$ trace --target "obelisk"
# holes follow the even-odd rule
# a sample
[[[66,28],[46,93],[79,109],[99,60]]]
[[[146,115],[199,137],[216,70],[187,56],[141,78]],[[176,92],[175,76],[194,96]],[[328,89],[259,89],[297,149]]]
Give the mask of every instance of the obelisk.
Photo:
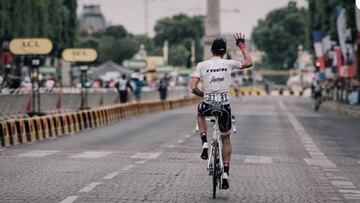
[[[207,0],[207,13],[205,19],[205,27],[204,48],[204,60],[210,59],[212,56],[211,49],[211,45],[213,40],[220,35],[220,0]]]

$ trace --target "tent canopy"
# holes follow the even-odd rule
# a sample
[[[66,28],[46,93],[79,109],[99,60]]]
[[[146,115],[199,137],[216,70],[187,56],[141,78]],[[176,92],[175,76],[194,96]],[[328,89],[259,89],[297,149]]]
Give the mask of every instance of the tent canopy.
[[[93,75],[93,78],[99,78],[106,81],[113,79],[117,79],[121,75],[125,74],[125,75],[129,76],[134,72],[119,65],[112,61],[106,61],[106,62],[96,67]]]

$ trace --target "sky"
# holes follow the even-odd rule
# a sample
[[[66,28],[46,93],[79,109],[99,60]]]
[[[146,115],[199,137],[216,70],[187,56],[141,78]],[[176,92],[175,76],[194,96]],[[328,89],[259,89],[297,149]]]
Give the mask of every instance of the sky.
[[[150,36],[154,35],[153,27],[155,26],[157,20],[166,17],[175,15],[180,13],[184,13],[191,16],[196,15],[205,15],[207,0],[78,0],[78,14],[81,13],[83,5],[88,4],[99,4],[106,19],[111,25],[122,24],[130,33],[137,34],[146,34],[145,23],[145,1],[148,1],[148,16],[147,20],[148,24],[148,32]],[[258,20],[265,17],[267,13],[274,9],[286,6],[290,0],[220,0],[220,7],[221,11],[220,18],[220,26],[222,34],[231,34],[237,32],[241,32],[250,37],[252,29],[256,26]],[[307,0],[295,0],[299,6],[307,6]]]

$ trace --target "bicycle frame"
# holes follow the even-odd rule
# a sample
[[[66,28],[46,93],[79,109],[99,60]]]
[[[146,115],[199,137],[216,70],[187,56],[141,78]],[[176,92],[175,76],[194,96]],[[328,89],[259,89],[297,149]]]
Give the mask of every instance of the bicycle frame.
[[[218,147],[219,153],[218,151],[219,156],[219,160],[221,172],[220,174],[223,174],[224,167],[223,165],[222,148],[222,143],[220,135],[220,133],[218,125],[218,119],[215,117],[212,128],[213,126],[212,142],[210,148],[210,156],[209,156],[207,168],[209,172],[211,171],[211,167],[213,155],[214,146],[217,142],[218,143]],[[207,121],[212,121],[212,119],[207,119]],[[212,167],[214,167],[213,165]],[[221,185],[220,183],[219,185]]]

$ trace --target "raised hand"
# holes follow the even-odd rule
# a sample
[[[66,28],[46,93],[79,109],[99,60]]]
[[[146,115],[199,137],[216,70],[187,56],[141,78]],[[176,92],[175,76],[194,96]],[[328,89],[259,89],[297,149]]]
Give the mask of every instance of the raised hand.
[[[236,41],[236,45],[241,49],[246,48],[245,41],[245,35],[241,33],[236,33],[234,36]]]

